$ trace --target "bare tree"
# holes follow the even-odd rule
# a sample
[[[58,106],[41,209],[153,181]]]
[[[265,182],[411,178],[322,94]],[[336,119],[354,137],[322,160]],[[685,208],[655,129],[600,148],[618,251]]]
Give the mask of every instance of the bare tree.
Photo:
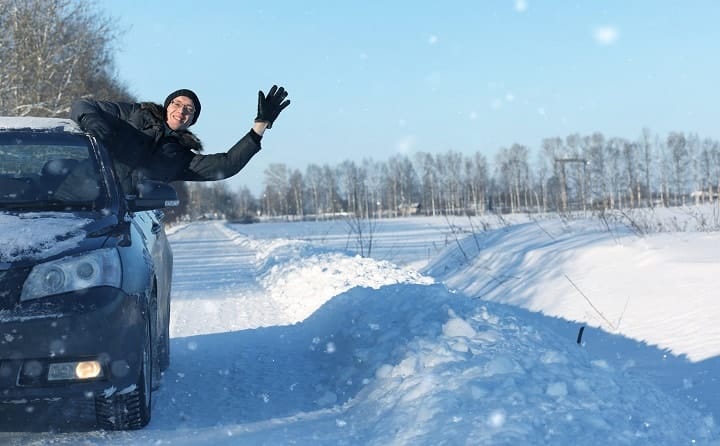
[[[265,186],[263,196],[263,208],[266,215],[275,216],[287,216],[289,207],[288,202],[289,190],[288,169],[286,165],[282,163],[272,163],[265,169],[264,173],[265,177],[264,182]]]
[[[623,202],[624,178],[621,157],[622,150],[624,146],[624,140],[620,138],[610,138],[607,142],[605,146],[606,159],[608,160],[606,174],[608,178],[609,192],[609,208],[623,208]]]
[[[365,193],[364,174],[360,168],[352,161],[345,161],[337,168],[337,175],[342,186],[341,193],[347,204],[347,212],[361,216],[363,216],[365,207],[364,204]]]
[[[574,194],[575,207],[585,210],[588,202],[587,197],[588,182],[587,179],[587,160],[582,156],[585,146],[585,139],[576,133],[566,136],[566,152],[564,157],[558,161],[562,164],[561,168],[565,179],[565,189],[569,188]]]
[[[425,209],[425,214],[435,216],[438,212],[438,180],[437,167],[435,163],[435,159],[431,154],[421,152],[416,155],[416,163],[419,167],[421,178],[421,200]]]
[[[707,198],[712,197],[713,193],[720,195],[720,143],[711,139],[707,138],[702,141],[701,157],[703,168],[703,178],[704,184],[702,190],[707,192]]]
[[[321,166],[314,164],[310,164],[306,169],[303,179],[303,184],[307,198],[306,203],[311,213],[315,214],[316,218],[324,218],[329,214],[340,211],[337,187],[337,176],[334,169],[327,165]]]
[[[311,213],[314,214],[316,219],[324,214],[323,207],[320,199],[321,195],[323,179],[323,172],[321,167],[315,164],[311,164],[306,167],[305,182],[306,191],[309,203],[308,204]]]
[[[338,190],[338,180],[336,171],[327,165],[323,165],[323,170],[324,200],[326,204],[327,212],[334,214],[338,212],[342,211],[342,204]]]
[[[671,176],[673,189],[674,200],[674,204],[681,204],[687,179],[686,177],[690,161],[687,140],[683,133],[672,132],[668,135],[667,142],[667,146],[670,157]]]
[[[471,208],[475,214],[479,214],[485,211],[485,205],[488,186],[488,169],[486,157],[480,153],[475,153],[473,157],[465,160],[465,178],[466,184],[465,188],[468,192],[468,199],[470,205],[466,206]]]
[[[537,212],[547,212],[548,206],[548,183],[553,171],[554,166],[550,165],[546,157],[542,156],[541,152],[536,155],[535,169],[536,175],[536,182],[533,191],[536,197]]]
[[[544,161],[553,167],[553,176],[548,179],[548,193],[550,197],[549,201],[555,204],[556,211],[564,211],[567,207],[567,201],[566,190],[564,186],[564,181],[560,181],[561,173],[559,166],[556,160],[565,157],[566,154],[562,138],[557,137],[547,138],[542,140],[541,149],[542,157],[547,161]]]
[[[508,199],[511,213],[517,212],[521,207],[528,208],[529,204],[528,198],[529,184],[528,149],[524,145],[514,144],[510,149],[502,148],[496,157],[497,170],[500,177],[497,184],[502,188],[503,194]]]
[[[606,154],[604,150],[605,141],[604,136],[597,132],[589,136],[584,137],[582,147],[582,156],[586,161],[586,199],[591,208],[595,207],[598,202],[602,204],[603,207],[607,208],[608,187],[606,179],[606,173],[607,165]]]
[[[117,36],[112,20],[94,9],[94,3],[83,0],[0,0],[0,105],[0,113],[13,115],[64,116],[68,114],[72,101],[80,97],[90,95],[112,100],[128,100],[132,97],[114,74],[112,46]]]
[[[299,170],[295,169],[290,174],[288,192],[289,195],[287,199],[289,207],[288,213],[300,217],[304,216],[303,186],[303,177]]]
[[[400,213],[406,213],[409,208],[409,205],[419,200],[418,183],[417,175],[414,166],[408,157],[404,155],[396,155],[388,159],[385,179],[387,195],[387,201],[389,209],[394,216]]]
[[[241,187],[235,195],[235,199],[234,201],[236,208],[236,214],[240,217],[247,217],[254,216],[257,212],[258,208],[256,199],[250,190],[246,187]]]
[[[688,168],[687,179],[688,183],[686,187],[692,192],[700,191],[704,190],[705,180],[704,170],[706,170],[706,166],[703,162],[702,157],[702,151],[701,142],[699,136],[694,133],[689,133],[686,138],[687,144],[686,144],[688,155]]]
[[[374,161],[371,159],[367,158],[363,160],[362,168],[365,172],[367,187],[368,216],[375,218],[381,218],[383,213],[382,203],[383,173],[382,164]]]
[[[449,151],[445,153],[437,155],[435,158],[439,190],[440,204],[443,213],[458,214],[461,209],[462,188],[463,180],[463,156],[458,152]]]
[[[629,200],[629,205],[631,208],[636,206],[636,199],[639,204],[641,194],[640,191],[640,186],[637,157],[638,151],[637,145],[628,141],[623,141],[622,150],[621,154],[625,172],[624,179],[624,186],[626,190],[626,195]]]
[[[643,128],[639,148],[640,154],[639,161],[640,169],[643,175],[645,193],[648,200],[652,200],[651,177],[651,173],[653,161],[651,138],[651,131],[647,128]],[[638,201],[642,204],[642,197],[638,197]]]

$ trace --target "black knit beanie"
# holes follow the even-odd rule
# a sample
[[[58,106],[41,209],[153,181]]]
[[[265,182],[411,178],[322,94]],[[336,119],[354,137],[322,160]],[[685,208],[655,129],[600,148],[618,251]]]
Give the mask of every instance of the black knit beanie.
[[[201,109],[201,105],[199,100],[196,94],[192,90],[186,89],[180,89],[173,92],[165,98],[164,107],[164,112],[167,116],[167,108],[171,101],[175,98],[180,96],[184,96],[190,98],[193,102],[194,107],[195,111],[193,118],[190,125],[193,125],[197,120],[200,114]]]

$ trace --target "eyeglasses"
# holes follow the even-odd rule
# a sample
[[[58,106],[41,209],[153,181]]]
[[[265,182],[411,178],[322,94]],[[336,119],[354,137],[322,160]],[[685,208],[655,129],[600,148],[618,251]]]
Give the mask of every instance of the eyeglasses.
[[[194,114],[195,110],[195,107],[191,105],[184,104],[181,102],[174,100],[170,102],[169,106],[170,106],[174,109],[178,109],[182,108],[183,111],[188,114]]]

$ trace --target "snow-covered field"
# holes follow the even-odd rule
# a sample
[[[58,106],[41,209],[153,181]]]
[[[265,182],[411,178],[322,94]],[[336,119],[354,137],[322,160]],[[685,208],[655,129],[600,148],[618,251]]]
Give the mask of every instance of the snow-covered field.
[[[153,417],[147,428],[133,432],[0,432],[0,444],[166,445],[283,445],[288,444],[457,445],[579,444],[584,445],[720,445],[720,298],[720,232],[704,230],[717,227],[717,206],[605,220],[517,216],[511,219],[421,218],[377,220],[369,259],[355,255],[359,239],[346,222],[232,224],[214,221],[194,223],[170,229],[175,261],[172,316],[172,363],[159,390],[153,394]],[[578,344],[579,328],[586,327]]]

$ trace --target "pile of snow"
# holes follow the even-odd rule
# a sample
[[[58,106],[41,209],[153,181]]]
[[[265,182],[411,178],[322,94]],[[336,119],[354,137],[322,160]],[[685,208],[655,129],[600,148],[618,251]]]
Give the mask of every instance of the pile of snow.
[[[29,129],[45,131],[61,131],[75,133],[82,133],[80,127],[73,121],[69,119],[59,118],[29,117],[8,117],[0,116],[0,130],[9,129]]]
[[[720,232],[685,232],[637,234],[627,226],[607,226],[598,220],[556,220],[519,224],[467,237],[462,241],[461,248],[451,246],[428,265],[424,272],[468,295],[505,303],[592,325],[667,349],[677,355],[685,355],[693,361],[699,361],[720,355],[720,313],[710,303],[716,301],[718,273],[720,262]]]
[[[291,334],[306,341],[312,336],[314,346],[306,359],[322,366],[323,397],[329,405],[339,403],[336,429],[322,430],[305,426],[284,426],[290,431],[277,440],[317,439],[326,444],[343,439],[354,444],[683,444],[712,439],[717,430],[712,417],[697,412],[683,402],[670,396],[646,379],[592,357],[575,343],[542,325],[529,322],[523,312],[510,307],[475,300],[450,292],[441,285],[392,285],[374,292],[358,287],[331,300]]]
[[[294,323],[306,319],[321,305],[332,298],[354,287],[368,287],[376,289],[390,284],[431,284],[433,280],[412,270],[398,267],[388,262],[348,255],[336,252],[325,252],[305,242],[296,242],[280,239],[271,242],[259,250],[257,259],[262,267],[258,269],[259,280],[268,293],[270,298],[277,302],[284,312],[289,315],[288,323]],[[303,259],[288,263],[287,259]]]

